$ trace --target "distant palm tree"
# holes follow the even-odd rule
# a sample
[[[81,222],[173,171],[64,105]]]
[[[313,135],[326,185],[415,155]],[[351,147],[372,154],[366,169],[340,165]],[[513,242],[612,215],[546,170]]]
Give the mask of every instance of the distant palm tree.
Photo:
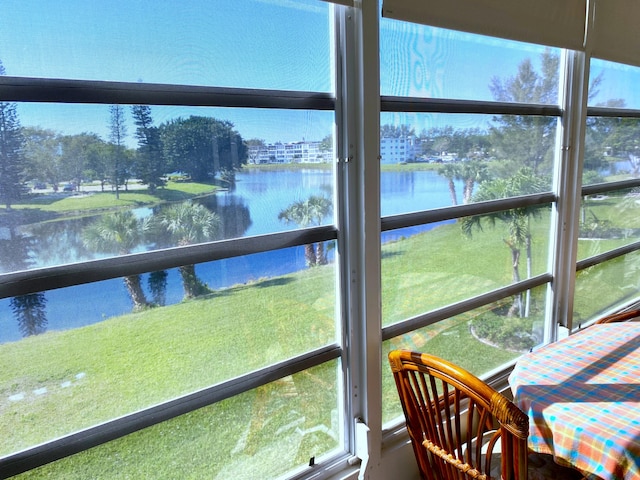
[[[463,194],[463,203],[467,204],[471,202],[475,185],[480,183],[488,179],[488,169],[486,163],[476,160],[472,160],[470,161],[466,161],[460,165],[460,179],[464,181]]]
[[[160,226],[169,234],[173,243],[178,246],[184,246],[213,240],[219,235],[221,224],[219,216],[202,205],[189,202],[184,202],[179,204],[174,204],[161,213],[157,221]],[[185,300],[212,292],[197,276],[194,265],[184,265],[179,267],[185,295]]]
[[[454,180],[458,180],[463,182],[463,204],[471,203],[473,192],[475,185],[487,179],[488,176],[486,163],[479,161],[473,160],[455,163],[448,163],[443,165],[438,168],[438,174],[446,178],[448,182],[448,186],[452,204],[454,206],[458,204],[457,197],[456,188]]]
[[[531,231],[530,222],[532,217],[541,213],[538,206],[527,206],[483,215],[477,215],[463,218],[461,226],[464,233],[470,237],[474,229],[482,229],[482,224],[487,223],[493,227],[498,220],[507,226],[508,236],[502,240],[511,249],[512,272],[513,283],[520,282],[519,263],[521,249],[525,248],[527,260],[527,278],[531,277],[532,266],[531,249]],[[548,180],[539,175],[535,174],[531,168],[525,167],[509,178],[496,179],[482,183],[473,200],[479,202],[507,198],[518,195],[537,193],[545,190],[549,184]],[[516,295],[514,302],[508,314],[512,316],[517,313],[522,317],[528,317],[530,308],[530,295],[527,291],[526,303],[523,307],[521,295]]]
[[[142,240],[147,222],[137,219],[131,211],[127,210],[105,215],[89,226],[83,232],[83,243],[88,249],[98,252],[122,255],[129,254]],[[124,277],[124,283],[133,303],[134,310],[139,310],[150,306],[141,287],[140,276],[136,274]]]
[[[438,168],[438,174],[444,177],[448,180],[448,185],[451,201],[453,206],[456,206],[458,204],[457,199],[457,195],[454,180],[458,179],[459,175],[458,169],[456,165],[451,163],[446,163]]]
[[[323,220],[331,211],[332,203],[327,197],[314,195],[305,200],[300,200],[293,203],[279,213],[278,219],[287,223],[296,223],[300,228],[305,228],[311,225],[321,225]],[[315,246],[312,244],[305,245],[305,258],[308,266],[323,265],[327,263],[323,242],[318,242]]]

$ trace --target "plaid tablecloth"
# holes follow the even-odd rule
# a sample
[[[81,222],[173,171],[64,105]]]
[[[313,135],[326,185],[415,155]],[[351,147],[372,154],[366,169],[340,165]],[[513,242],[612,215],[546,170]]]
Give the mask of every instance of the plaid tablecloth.
[[[586,474],[595,475],[605,480],[640,479],[640,322],[593,325],[565,339],[543,347],[520,358],[509,378],[515,402],[530,418],[529,446],[536,452],[552,454],[558,463],[576,467]]]

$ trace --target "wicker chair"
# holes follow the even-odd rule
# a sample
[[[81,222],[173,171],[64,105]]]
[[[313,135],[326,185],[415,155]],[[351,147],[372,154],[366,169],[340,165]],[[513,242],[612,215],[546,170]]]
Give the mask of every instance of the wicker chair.
[[[625,311],[612,314],[601,318],[597,320],[594,324],[602,324],[611,323],[632,321],[636,321],[640,320],[640,310],[635,309],[633,310]]]
[[[583,478],[581,474],[575,470],[556,465],[549,455],[530,455],[527,445],[529,430],[529,418],[512,402],[474,375],[451,363],[432,355],[401,350],[396,350],[389,353],[389,359],[405,416],[409,434],[422,478],[428,480],[498,479],[515,480],[554,478],[554,480]]]

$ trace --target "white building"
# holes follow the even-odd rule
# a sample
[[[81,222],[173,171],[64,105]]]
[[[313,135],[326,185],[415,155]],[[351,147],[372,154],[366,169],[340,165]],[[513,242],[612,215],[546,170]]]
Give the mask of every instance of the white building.
[[[417,153],[418,147],[415,136],[410,135],[409,136],[393,137],[382,137],[380,140],[380,144],[381,164],[393,164],[414,161]]]
[[[322,163],[331,161],[333,157],[333,150],[324,150],[321,146],[321,142],[317,141],[299,141],[301,142],[284,143],[278,142],[261,146],[249,146],[249,163],[259,164],[288,163]]]

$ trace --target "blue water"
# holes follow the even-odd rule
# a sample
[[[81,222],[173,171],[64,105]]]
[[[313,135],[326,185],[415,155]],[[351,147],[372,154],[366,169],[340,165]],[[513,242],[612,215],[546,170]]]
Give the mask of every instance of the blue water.
[[[237,188],[232,192],[219,194],[203,200],[204,204],[217,211],[228,225],[225,236],[232,237],[263,234],[295,228],[278,220],[278,213],[294,201],[306,199],[311,195],[330,195],[334,178],[330,171],[309,169],[294,171],[254,171],[237,175]],[[46,314],[48,321],[47,330],[60,330],[80,327],[114,316],[131,312],[132,305],[122,280],[115,279],[46,292]],[[295,247],[246,256],[231,258],[196,266],[197,276],[214,290],[283,275],[305,268],[304,247]],[[382,215],[388,215],[451,205],[447,182],[432,171],[419,172],[383,172],[381,180]],[[95,254],[83,250],[79,233],[92,219],[85,219],[40,225],[24,232],[38,238],[35,244],[41,251],[31,247],[32,266],[42,266],[95,258]],[[0,300],[0,343],[23,338],[10,308],[10,299]],[[167,271],[166,305],[181,302],[183,296],[182,283],[177,269]],[[434,227],[429,225],[382,233],[383,242],[413,235]],[[143,217],[153,213],[151,208],[136,209],[137,215]],[[147,283],[148,275],[142,275],[142,282],[150,299]],[[139,250],[146,250],[148,246],[140,246]]]

